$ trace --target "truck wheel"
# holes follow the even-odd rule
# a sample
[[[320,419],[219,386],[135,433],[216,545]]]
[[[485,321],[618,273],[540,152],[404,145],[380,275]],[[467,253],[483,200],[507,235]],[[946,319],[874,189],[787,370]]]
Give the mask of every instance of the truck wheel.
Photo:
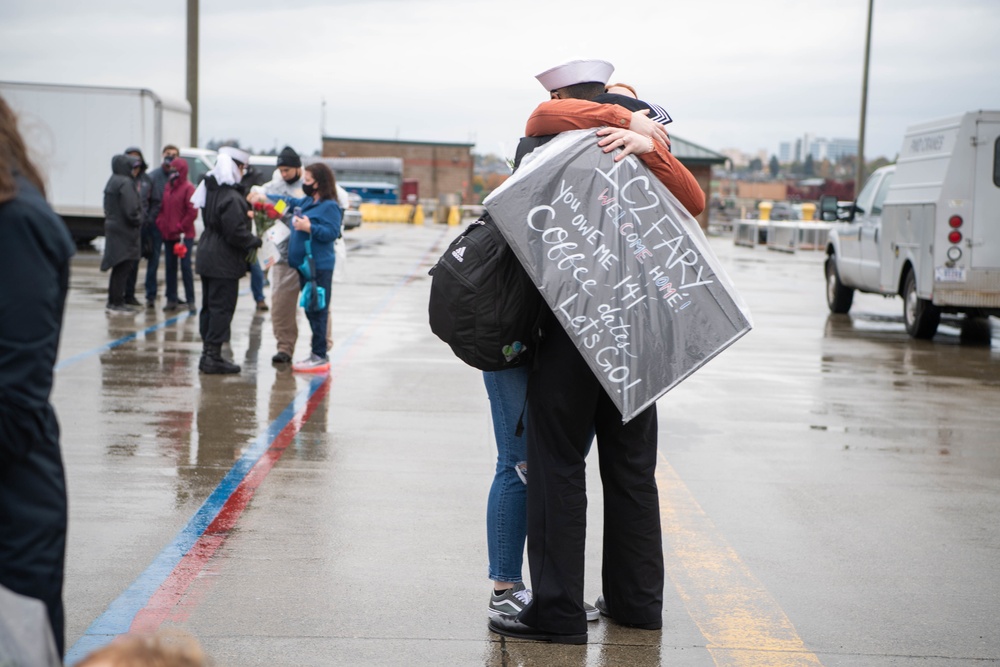
[[[903,293],[904,305],[904,320],[907,332],[911,337],[919,339],[931,339],[935,334],[940,321],[940,310],[929,301],[918,297],[917,292],[915,275],[911,270],[907,276]]]
[[[843,314],[848,312],[853,302],[854,289],[846,286],[841,283],[837,272],[835,259],[835,255],[829,255],[825,263],[826,281],[826,294],[828,306],[831,312],[837,314]]]

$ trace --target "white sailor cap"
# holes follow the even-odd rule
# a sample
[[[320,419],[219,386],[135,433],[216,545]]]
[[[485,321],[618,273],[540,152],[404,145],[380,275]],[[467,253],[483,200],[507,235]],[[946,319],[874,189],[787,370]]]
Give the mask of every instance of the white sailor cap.
[[[542,84],[546,91],[551,91],[568,86],[582,83],[597,82],[606,85],[615,67],[609,62],[602,60],[573,60],[547,70],[537,75],[536,79]]]
[[[249,153],[233,146],[223,146],[219,148],[219,154],[227,154],[235,161],[240,163],[245,166],[249,163]]]

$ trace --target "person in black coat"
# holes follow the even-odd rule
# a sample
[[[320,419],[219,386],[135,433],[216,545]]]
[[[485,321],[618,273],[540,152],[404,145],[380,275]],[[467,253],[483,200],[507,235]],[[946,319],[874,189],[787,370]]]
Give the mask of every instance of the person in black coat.
[[[126,304],[126,291],[133,265],[140,257],[140,230],[143,212],[137,187],[134,179],[139,167],[135,158],[124,155],[117,155],[112,158],[112,174],[105,187],[104,194],[105,228],[105,245],[101,271],[111,270],[107,306],[108,313],[135,313]]]
[[[141,151],[138,147],[132,146],[125,149],[124,154],[139,161],[139,168],[133,175],[142,210],[142,224],[140,230],[140,256],[147,259],[147,268],[145,285],[146,291],[146,305],[150,308],[155,305],[156,291],[156,272],[159,259],[159,247],[162,243],[155,226],[155,217],[152,210],[153,181],[147,172],[148,168]],[[139,261],[137,258],[132,264],[129,276],[126,284],[125,305],[137,307],[141,305],[135,296],[135,291],[138,274]]]
[[[209,374],[240,373],[240,366],[223,359],[220,347],[230,339],[230,327],[237,300],[239,279],[246,273],[248,257],[263,242],[252,233],[252,222],[249,216],[250,207],[240,182],[249,157],[246,152],[230,147],[222,147],[215,167],[209,172],[192,197],[195,206],[202,208],[204,230],[199,241],[196,259],[196,271],[202,279],[203,306],[200,315],[200,331],[203,341],[203,352],[199,365],[201,371]]]
[[[15,115],[0,97],[0,232],[5,252],[0,267],[0,584],[15,592],[44,602],[60,657],[64,648],[64,614],[62,601],[67,521],[67,505],[65,479],[59,444],[59,425],[49,400],[69,281],[70,259],[76,247],[64,223],[45,202],[43,180],[27,158],[26,149],[16,127]]]

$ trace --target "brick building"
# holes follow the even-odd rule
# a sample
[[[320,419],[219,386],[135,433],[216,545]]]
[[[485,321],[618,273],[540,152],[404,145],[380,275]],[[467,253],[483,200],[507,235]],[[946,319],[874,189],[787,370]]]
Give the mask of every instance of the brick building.
[[[472,203],[473,162],[472,151],[474,144],[350,138],[324,136],[322,140],[322,156],[326,158],[401,158],[403,162],[403,180],[416,179],[419,184],[419,196],[423,199],[433,199],[449,205]],[[706,194],[706,202],[710,200],[711,167],[726,162],[726,156],[672,135],[672,149],[675,156],[691,171]],[[708,208],[697,218],[703,229],[708,227]]]
[[[475,144],[369,139],[323,136],[322,141],[322,156],[336,158],[360,158],[387,157],[401,158],[403,162],[403,180],[415,179],[419,185],[419,198],[432,199],[449,204],[471,203],[472,198],[473,164],[472,149]]]

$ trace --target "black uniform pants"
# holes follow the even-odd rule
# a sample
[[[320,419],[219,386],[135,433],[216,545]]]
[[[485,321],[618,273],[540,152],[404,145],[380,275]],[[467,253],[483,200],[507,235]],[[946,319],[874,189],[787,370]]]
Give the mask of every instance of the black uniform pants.
[[[218,350],[222,345],[230,340],[230,327],[237,303],[239,279],[218,278],[202,276],[203,306],[200,313],[200,332],[205,350]]]
[[[584,459],[592,434],[596,434],[604,498],[604,522],[602,592],[610,614],[620,623],[657,624],[661,622],[664,579],[659,503],[655,477],[657,454],[657,421],[655,404],[623,426],[621,414],[560,325],[553,321],[539,350],[537,362],[529,379],[527,433],[528,482],[527,487],[527,545],[534,601],[518,616],[521,621],[541,631],[572,634],[587,632],[583,600],[587,500]]]
[[[127,281],[128,281],[131,269],[131,261],[126,260],[112,267],[109,278],[108,305],[117,306],[121,306],[125,305]]]

